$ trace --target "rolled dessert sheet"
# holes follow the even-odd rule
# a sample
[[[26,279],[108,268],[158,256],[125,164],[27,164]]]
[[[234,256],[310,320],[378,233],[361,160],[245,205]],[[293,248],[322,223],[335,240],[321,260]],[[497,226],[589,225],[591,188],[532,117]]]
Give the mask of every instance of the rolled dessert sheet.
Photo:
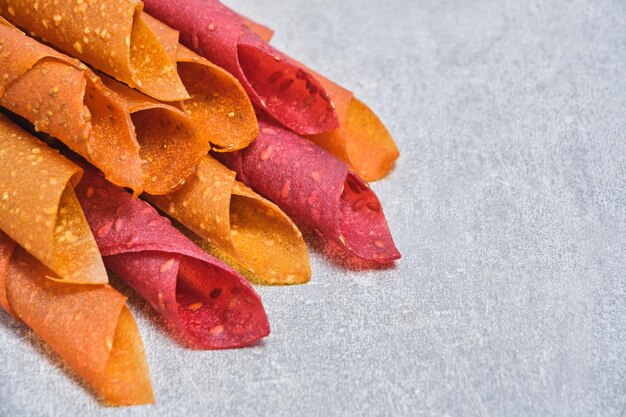
[[[0,0],[0,14],[7,20],[34,36],[128,85],[160,101],[177,101],[187,99],[188,95],[172,61],[157,37],[142,17],[143,2],[136,0],[91,0],[87,1],[29,0]]]
[[[186,46],[232,74],[240,81],[254,104],[258,106],[285,126],[300,134],[320,134],[338,128],[338,120],[334,105],[319,80],[299,64],[272,48],[258,35],[246,25],[246,20],[239,16],[216,0],[145,0],[145,11],[180,32],[181,42]]]
[[[74,188],[79,182],[82,175],[82,170],[59,153],[21,129],[0,112],[0,141],[3,145],[0,149],[0,229],[8,235],[55,273],[58,279],[68,283],[87,284],[100,284],[108,282],[108,277],[94,239],[75,194]]]
[[[17,319],[23,322],[58,354],[60,358],[84,379],[100,398],[109,404],[118,406],[154,403],[154,398],[145,353],[139,332],[133,316],[125,304],[126,298],[108,285],[86,286],[56,282],[49,279],[53,273],[0,230],[0,306]]]
[[[84,177],[77,190],[80,201],[95,236],[107,268],[128,284],[153,306],[182,337],[185,344],[197,349],[226,349],[246,346],[268,335],[270,331],[266,314],[259,296],[245,278],[221,262],[203,252],[144,201],[132,198],[130,193],[108,182],[91,168],[86,167]]]
[[[235,262],[248,272],[246,276],[254,282],[270,285],[297,284],[307,282],[310,278],[311,270],[307,248],[300,232],[293,222],[274,204],[263,198],[235,179],[236,174],[225,167],[208,155],[200,164],[197,171],[179,191],[163,196],[145,196],[145,198],[210,244],[211,252],[230,263]]]
[[[159,102],[111,80],[110,84],[117,93],[106,87],[98,77],[79,62],[35,41],[10,26],[0,24],[0,40],[3,52],[0,56],[0,67],[5,72],[0,78],[0,105],[17,114],[34,124],[34,128],[57,138],[103,171],[109,180],[121,186],[133,189],[137,195],[145,190],[153,194],[172,192],[193,171],[201,156],[205,155],[210,146],[208,140],[179,108]]]
[[[390,172],[399,156],[399,151],[392,137],[384,125],[372,110],[365,104],[356,98],[352,92],[340,86],[312,70],[308,69],[310,73],[314,74],[323,86],[335,105],[339,123],[338,129],[317,135],[311,135],[307,137],[345,162],[362,178],[368,181],[380,180]],[[248,22],[247,26],[267,42],[271,39],[273,32],[269,28],[250,21],[242,16]]]
[[[144,13],[144,19],[152,28],[166,48],[172,59],[176,63],[179,74],[191,98],[183,101],[183,107],[186,112],[197,125],[201,127],[216,151],[232,151],[246,147],[258,134],[258,125],[253,107],[247,94],[237,79],[223,69],[178,43],[179,36],[178,32],[154,18]]]
[[[261,134],[249,147],[232,153],[214,154],[218,159],[237,173],[238,179],[278,205],[298,224],[315,231],[357,257],[385,264],[401,257],[395,246],[380,203],[372,189],[342,162],[317,145],[260,117]]]

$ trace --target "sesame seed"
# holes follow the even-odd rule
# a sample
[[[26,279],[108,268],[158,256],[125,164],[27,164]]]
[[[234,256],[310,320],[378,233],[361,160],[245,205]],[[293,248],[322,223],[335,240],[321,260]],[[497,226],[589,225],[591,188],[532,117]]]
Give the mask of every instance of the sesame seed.
[[[366,204],[369,209],[373,211],[379,211],[380,209],[380,205],[375,201],[370,201],[366,203]]]
[[[170,259],[166,261],[160,266],[159,271],[162,273],[169,271],[173,266],[176,260],[174,259],[176,258],[170,258]]]
[[[190,304],[188,307],[189,310],[194,311],[198,310],[198,309],[202,308],[203,304],[202,302],[195,302],[197,303]]]
[[[290,181],[286,180],[281,189],[281,196],[284,200],[285,199],[289,196],[290,188]]]
[[[112,341],[109,337],[105,337],[105,342],[106,346],[109,351],[112,350],[113,345]]]
[[[72,243],[78,240],[78,238],[76,235],[75,236],[71,230],[67,230],[63,236],[63,240],[64,239],[70,243]]]
[[[209,330],[209,334],[212,335],[216,335],[222,333],[224,330],[224,326],[222,325],[218,325],[213,327]]]
[[[272,152],[272,148],[270,144],[263,152],[262,152],[259,158],[260,158],[260,160],[264,161],[270,158]]]
[[[96,235],[99,237],[103,237],[109,233],[111,229],[113,224],[112,222],[107,222],[109,223],[106,223],[97,230]]]

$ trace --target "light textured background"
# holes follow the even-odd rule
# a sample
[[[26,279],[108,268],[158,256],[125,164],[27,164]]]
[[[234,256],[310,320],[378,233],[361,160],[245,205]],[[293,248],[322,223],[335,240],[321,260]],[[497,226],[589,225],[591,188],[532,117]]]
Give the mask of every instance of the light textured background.
[[[320,253],[313,255],[314,276],[310,285],[288,288],[259,288],[272,323],[272,335],[260,346],[237,351],[197,352],[183,350],[166,336],[144,302],[130,299],[144,338],[158,405],[127,409],[104,409],[25,328],[0,312],[0,415],[209,416],[227,415],[268,416],[423,416],[626,416],[626,28],[626,2],[619,0],[470,0],[230,0],[228,5],[277,29],[274,44],[350,88],[381,115],[400,145],[402,156],[394,173],[373,187],[379,193],[403,258],[393,270],[355,271],[330,263]]]

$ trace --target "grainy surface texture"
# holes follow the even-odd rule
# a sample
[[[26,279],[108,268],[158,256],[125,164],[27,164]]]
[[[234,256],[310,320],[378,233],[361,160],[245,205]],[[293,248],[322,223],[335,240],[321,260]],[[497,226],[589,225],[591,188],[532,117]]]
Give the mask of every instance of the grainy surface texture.
[[[219,352],[188,352],[169,339],[145,302],[131,298],[146,346],[158,405],[127,409],[104,409],[29,331],[0,313],[0,416],[236,416],[624,416],[626,412],[626,2],[619,0],[505,0],[501,1],[431,0],[231,0],[227,4],[277,30],[274,44],[351,89],[381,115],[399,143],[402,155],[393,174],[375,185],[404,258],[392,270],[360,271],[331,263],[318,251],[313,257],[314,274],[310,285],[287,288],[260,288],[272,325],[272,335],[262,344],[249,349]]]

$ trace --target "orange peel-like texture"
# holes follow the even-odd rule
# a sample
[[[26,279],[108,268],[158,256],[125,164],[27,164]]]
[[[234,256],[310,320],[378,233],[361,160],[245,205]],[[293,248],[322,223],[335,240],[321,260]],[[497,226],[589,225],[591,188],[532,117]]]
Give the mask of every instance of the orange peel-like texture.
[[[0,14],[12,23],[35,36],[107,74],[161,101],[179,101],[189,97],[180,78],[163,45],[142,17],[143,3],[137,0],[103,0],[75,1],[39,0],[35,2],[27,0],[0,0]]]
[[[293,222],[274,204],[263,198],[244,185],[235,180],[235,174],[208,155],[203,159],[196,172],[180,190],[164,196],[145,196],[148,200],[217,249],[216,255],[228,262],[236,262],[247,272],[246,277],[254,282],[267,285],[281,285],[306,283],[310,279],[311,271],[307,248],[300,232]]]
[[[74,187],[82,177],[82,170],[55,151],[49,148],[45,144],[22,130],[4,115],[0,114],[0,184],[0,228],[54,272],[65,282],[84,284],[101,284],[109,281],[95,241],[75,194]]]
[[[214,147],[214,151],[232,151],[244,148],[254,140],[258,134],[258,125],[250,99],[239,81],[229,73],[211,62],[178,43],[180,33],[149,15],[144,13],[144,19],[150,26],[177,65],[178,72],[191,98],[183,102],[184,109],[194,122],[204,130]]]
[[[134,317],[125,304],[126,298],[108,285],[86,287],[77,285],[55,282],[47,278],[52,272],[20,247],[4,233],[0,232],[0,306],[16,318],[22,321],[44,341],[73,369],[79,374],[106,403],[119,406],[147,404],[155,402],[142,341]]]

